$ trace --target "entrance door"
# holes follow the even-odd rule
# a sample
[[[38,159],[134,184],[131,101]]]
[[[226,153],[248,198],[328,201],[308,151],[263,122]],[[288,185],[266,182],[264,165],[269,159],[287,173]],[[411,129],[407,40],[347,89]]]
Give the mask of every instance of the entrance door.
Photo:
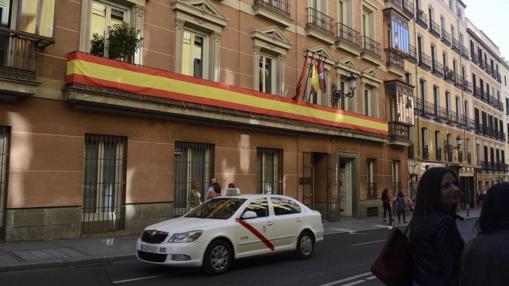
[[[6,207],[6,203],[7,183],[8,161],[9,139],[9,128],[7,127],[0,126],[0,239],[5,237]]]
[[[353,183],[352,176],[353,160],[351,159],[339,158],[339,173],[340,205],[341,211],[342,209],[341,216],[352,216],[352,197]]]

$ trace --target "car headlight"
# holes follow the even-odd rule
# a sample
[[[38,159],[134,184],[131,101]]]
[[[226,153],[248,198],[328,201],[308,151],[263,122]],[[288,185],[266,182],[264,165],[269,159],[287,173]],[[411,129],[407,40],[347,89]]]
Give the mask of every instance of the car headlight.
[[[201,230],[196,230],[187,232],[180,233],[176,233],[172,235],[168,241],[170,243],[184,243],[196,241],[201,235],[203,231]]]

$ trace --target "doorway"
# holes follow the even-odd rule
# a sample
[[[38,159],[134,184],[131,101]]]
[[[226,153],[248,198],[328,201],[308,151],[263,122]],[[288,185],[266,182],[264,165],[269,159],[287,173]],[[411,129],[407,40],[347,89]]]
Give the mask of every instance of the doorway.
[[[339,185],[338,183],[339,191],[339,196],[340,204],[341,216],[353,216],[353,159],[340,157],[338,164],[339,166],[338,171]]]

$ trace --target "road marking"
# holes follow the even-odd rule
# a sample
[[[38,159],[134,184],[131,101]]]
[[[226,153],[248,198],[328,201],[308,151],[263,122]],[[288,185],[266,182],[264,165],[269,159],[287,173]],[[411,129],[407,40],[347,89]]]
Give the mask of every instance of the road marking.
[[[154,275],[150,276],[138,277],[137,278],[127,279],[114,281],[111,283],[115,284],[118,284],[127,283],[135,281],[145,280],[159,278],[166,276],[167,275]]]
[[[320,285],[321,286],[330,286],[339,284],[360,278],[365,278],[363,277],[368,276],[372,274],[371,272],[367,272],[365,273],[364,273],[341,279],[342,280],[338,280],[334,281],[324,284]]]
[[[340,285],[343,286],[351,286],[359,284],[366,282],[369,282],[367,281],[372,280],[376,278],[375,276],[370,276],[365,278],[364,278],[357,281],[355,281],[345,284]]]
[[[389,230],[393,228],[394,226],[385,225],[375,224],[377,225],[373,225],[380,228],[384,228],[389,229]]]
[[[343,228],[340,228],[332,227],[328,229],[330,229],[330,230],[343,233],[347,233],[352,234],[358,232],[355,230]],[[334,232],[329,233],[331,234]]]
[[[385,242],[385,240],[374,240],[376,241],[371,241],[360,243],[352,244],[352,246],[361,246],[371,244],[382,242]]]

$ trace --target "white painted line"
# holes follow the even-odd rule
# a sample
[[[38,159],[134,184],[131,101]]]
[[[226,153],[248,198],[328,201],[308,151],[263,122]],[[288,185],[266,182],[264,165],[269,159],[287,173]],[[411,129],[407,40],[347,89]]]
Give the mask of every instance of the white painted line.
[[[394,226],[382,225],[376,224],[378,225],[373,225],[380,228],[392,229],[393,227]]]
[[[113,281],[112,283],[115,284],[119,284],[131,282],[136,281],[152,279],[158,278],[166,276],[167,275],[154,275],[150,276],[147,276],[135,278],[122,280]]]
[[[351,234],[356,232],[356,231],[351,229],[341,228],[332,227],[330,228],[329,229],[329,230],[339,232],[345,233],[349,233]]]
[[[363,279],[367,280],[371,280],[376,279],[376,276],[371,276]]]
[[[383,242],[385,242],[385,240],[378,240],[374,241],[370,241],[361,243],[352,244],[352,246],[360,246],[372,244]]]
[[[321,286],[330,286],[339,284],[353,280],[365,277],[366,276],[368,276],[372,274],[371,272],[367,272],[365,273],[364,273],[341,279],[342,280],[338,280],[334,281],[324,284],[320,285]]]

